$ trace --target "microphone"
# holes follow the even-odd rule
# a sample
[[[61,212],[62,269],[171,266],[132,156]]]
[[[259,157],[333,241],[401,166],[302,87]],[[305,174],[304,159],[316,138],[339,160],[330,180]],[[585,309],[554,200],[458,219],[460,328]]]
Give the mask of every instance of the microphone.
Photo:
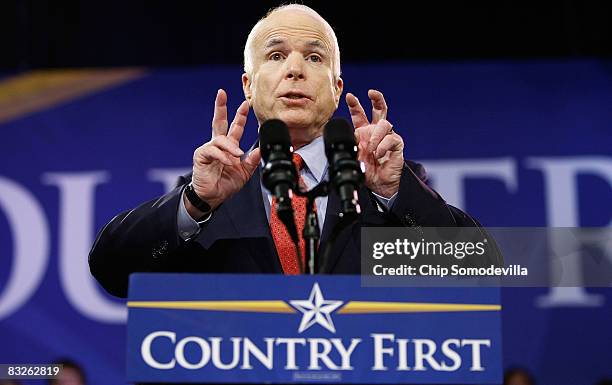
[[[292,148],[287,125],[283,121],[276,119],[272,119],[264,122],[261,126],[259,132],[259,136],[260,150],[265,164],[262,174],[262,184],[273,194],[276,199],[277,214],[285,226],[296,246],[299,254],[299,240],[291,202],[292,190],[296,189],[297,181],[297,173],[294,165],[292,161]],[[301,256],[299,260],[301,266]]]
[[[355,141],[353,128],[348,121],[340,118],[333,118],[326,124],[324,132],[325,152],[329,162],[330,180],[332,187],[340,197],[341,203],[341,216],[354,216],[360,213],[360,207],[358,201],[358,189],[364,180],[364,176],[357,158],[357,147]]]

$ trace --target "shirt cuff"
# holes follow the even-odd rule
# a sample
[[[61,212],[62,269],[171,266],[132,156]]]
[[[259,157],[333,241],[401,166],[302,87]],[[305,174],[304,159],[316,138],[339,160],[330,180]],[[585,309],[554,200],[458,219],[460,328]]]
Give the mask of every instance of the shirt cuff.
[[[383,205],[388,209],[386,210],[390,210],[397,197],[398,193],[398,191],[389,198],[386,198],[377,194],[374,192],[372,192],[373,194],[376,198],[379,203]],[[379,211],[385,211],[381,209],[383,208],[378,207]]]
[[[184,192],[182,192],[178,209],[177,216],[178,233],[181,238],[185,241],[192,238],[200,232],[203,224],[205,224],[211,217],[212,213],[208,215],[205,219],[201,221],[197,221],[190,216],[186,208],[184,200]]]

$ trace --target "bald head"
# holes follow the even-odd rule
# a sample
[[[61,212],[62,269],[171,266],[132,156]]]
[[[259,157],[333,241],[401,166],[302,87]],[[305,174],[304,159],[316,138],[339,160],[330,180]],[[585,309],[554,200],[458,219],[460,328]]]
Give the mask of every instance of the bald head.
[[[273,9],[268,12],[266,16],[259,20],[251,30],[247,39],[244,50],[244,71],[250,75],[253,71],[255,63],[254,57],[255,53],[254,45],[262,33],[265,33],[268,21],[281,21],[288,11],[295,17],[305,17],[313,19],[320,24],[329,42],[329,48],[332,54],[331,61],[333,73],[335,78],[339,78],[341,73],[340,56],[340,52],[337,39],[334,31],[327,21],[311,8],[301,4],[288,4]]]

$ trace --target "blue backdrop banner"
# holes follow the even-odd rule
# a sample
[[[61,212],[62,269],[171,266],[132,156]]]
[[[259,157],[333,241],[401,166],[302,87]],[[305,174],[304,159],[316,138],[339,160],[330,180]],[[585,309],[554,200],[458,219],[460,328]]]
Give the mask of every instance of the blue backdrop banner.
[[[114,216],[171,189],[178,175],[190,170],[193,150],[210,139],[214,97],[219,87],[228,91],[229,110],[234,112],[243,99],[240,65],[234,66],[151,70],[133,69],[52,70],[0,75],[0,261],[0,363],[46,363],[66,355],[82,364],[92,385],[120,384],[126,382],[126,309],[125,302],[110,296],[89,275],[87,256],[97,232]],[[356,94],[369,111],[367,89],[382,90],[389,106],[389,120],[405,142],[405,158],[421,161],[428,171],[430,184],[450,203],[463,208],[487,226],[507,227],[516,226],[567,227],[612,225],[612,60],[580,60],[572,61],[532,61],[364,64],[343,66],[344,91]],[[609,288],[502,289],[503,366],[522,365],[533,371],[539,383],[592,384],[604,376],[612,377],[610,358],[612,292]],[[257,124],[251,112],[241,144],[246,149],[257,137]],[[344,298],[340,288],[324,287],[324,294]],[[347,105],[342,101],[336,116],[348,117]]]

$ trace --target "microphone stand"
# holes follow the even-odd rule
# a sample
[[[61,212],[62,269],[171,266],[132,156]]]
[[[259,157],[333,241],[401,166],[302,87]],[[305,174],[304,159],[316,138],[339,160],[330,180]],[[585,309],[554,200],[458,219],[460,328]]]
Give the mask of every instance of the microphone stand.
[[[299,196],[303,196],[307,198],[307,210],[303,232],[303,236],[305,243],[305,255],[308,268],[308,274],[312,275],[319,273],[320,263],[319,258],[318,245],[320,238],[320,229],[318,221],[318,217],[314,209],[315,198],[328,195],[329,183],[326,181],[320,183],[315,187],[308,191],[303,191],[296,189],[295,193]]]

